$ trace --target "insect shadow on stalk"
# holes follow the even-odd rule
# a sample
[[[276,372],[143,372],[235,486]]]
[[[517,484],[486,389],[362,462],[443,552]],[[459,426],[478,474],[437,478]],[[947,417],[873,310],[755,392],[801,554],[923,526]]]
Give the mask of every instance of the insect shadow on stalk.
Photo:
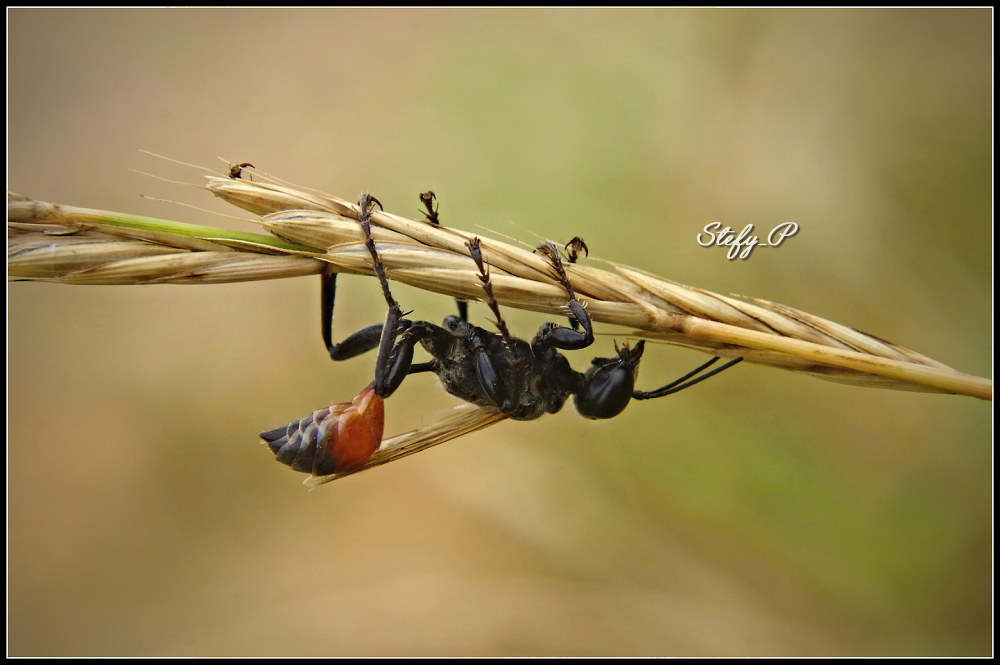
[[[388,308],[385,322],[364,328],[338,344],[331,339],[337,273],[329,268],[322,273],[321,318],[323,340],[333,361],[345,360],[377,348],[374,381],[351,402],[322,409],[298,421],[261,434],[279,461],[299,471],[325,476],[366,462],[381,443],[384,418],[383,401],[392,395],[408,375],[434,372],[448,393],[479,406],[495,408],[513,420],[533,420],[545,414],[558,412],[572,395],[578,413],[589,419],[607,419],[619,415],[632,399],[645,400],[670,395],[690,387],[742,361],[741,357],[706,372],[718,360],[718,356],[669,384],[651,392],[634,390],[639,363],[644,351],[644,341],[617,347],[614,358],[594,358],[586,372],[576,372],[561,351],[585,349],[594,343],[593,326],[585,305],[577,299],[556,246],[551,241],[536,248],[547,260],[567,296],[566,306],[571,328],[552,322],[543,324],[530,342],[513,336],[504,321],[492,287],[488,262],[484,259],[481,241],[477,236],[465,244],[476,267],[486,303],[495,317],[496,333],[469,323],[465,301],[458,300],[459,316],[446,316],[441,327],[428,321],[410,320],[393,298],[384,267],[371,234],[370,219],[374,206],[383,207],[376,198],[362,193],[359,203],[359,224]],[[420,195],[429,223],[439,224],[432,191]],[[587,249],[581,238],[574,238],[565,248],[571,264]],[[433,357],[430,361],[413,363],[414,351],[418,344]]]

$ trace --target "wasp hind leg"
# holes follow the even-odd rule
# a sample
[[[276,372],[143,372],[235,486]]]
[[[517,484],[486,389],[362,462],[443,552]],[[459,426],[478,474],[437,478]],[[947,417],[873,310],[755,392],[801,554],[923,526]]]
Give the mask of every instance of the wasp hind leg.
[[[350,359],[360,355],[377,347],[382,333],[382,324],[375,324],[367,327],[351,335],[339,344],[333,342],[332,333],[332,327],[337,279],[337,273],[333,266],[328,265],[321,275],[321,331],[323,340],[332,360],[339,361]]]
[[[382,207],[378,200],[366,194],[362,194],[359,201],[359,215],[358,220],[365,238],[365,245],[372,258],[372,267],[380,283],[388,308],[386,319],[376,341],[374,332],[377,326],[372,326],[356,334],[358,347],[373,348],[378,347],[374,381],[375,395],[380,399],[386,399],[397,389],[407,375],[434,370],[433,362],[414,364],[412,360],[414,348],[426,335],[431,334],[433,326],[424,322],[412,322],[404,318],[405,314],[393,298],[384,267],[371,234],[370,217],[374,205]]]

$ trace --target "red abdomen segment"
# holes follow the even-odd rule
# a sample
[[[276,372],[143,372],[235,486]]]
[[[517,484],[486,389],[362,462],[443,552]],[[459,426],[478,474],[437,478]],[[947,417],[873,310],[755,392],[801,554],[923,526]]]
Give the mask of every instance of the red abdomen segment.
[[[301,420],[260,434],[275,455],[277,460],[299,471],[318,476],[329,475],[344,469],[362,464],[370,458],[381,444],[384,426],[384,401],[375,395],[374,384],[370,384],[352,402],[338,404],[317,411]]]

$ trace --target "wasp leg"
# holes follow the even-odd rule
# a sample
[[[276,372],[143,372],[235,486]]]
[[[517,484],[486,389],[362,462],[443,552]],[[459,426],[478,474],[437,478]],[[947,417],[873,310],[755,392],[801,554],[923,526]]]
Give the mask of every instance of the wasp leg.
[[[567,253],[568,262],[572,264],[576,263],[581,250],[585,256],[589,256],[589,250],[582,237],[576,236],[563,247]],[[579,330],[579,323],[576,318],[570,316],[569,321],[572,330]]]
[[[493,291],[487,264],[483,260],[481,249],[481,240],[476,237],[466,243],[468,249],[480,272],[478,276],[487,298],[487,303],[496,318],[494,324],[499,330],[505,341],[512,339],[506,324],[501,314]],[[465,316],[461,316],[462,320],[467,322],[467,311]],[[459,300],[460,314],[462,311],[462,304]]]
[[[473,237],[466,245],[479,271],[478,277],[486,296],[486,302],[496,318],[494,324],[500,332],[498,348],[492,346],[490,342],[498,337],[481,328],[468,324],[462,302],[458,301],[462,320],[456,322],[452,316],[445,320],[445,324],[454,336],[464,338],[473,355],[475,374],[484,394],[501,412],[509,414],[518,406],[518,400],[512,395],[510,387],[506,385],[504,373],[499,371],[495,363],[511,362],[518,363],[516,359],[519,353],[532,355],[524,341],[512,337],[500,311],[492,286],[488,266],[482,256],[480,237]]]
[[[658,398],[672,394],[693,386],[700,382],[713,376],[741,362],[744,358],[738,358],[729,362],[724,365],[702,375],[696,376],[707,369],[719,360],[719,357],[715,357],[694,370],[665,386],[653,391],[635,391],[632,395],[633,399],[641,400]]]
[[[426,207],[426,212],[421,211],[428,223],[434,226],[440,226],[438,207],[433,204],[437,197],[433,191],[428,191],[419,194],[419,198],[421,202]],[[468,322],[468,305],[467,301],[456,298],[460,319],[465,322]]]
[[[557,325],[551,322],[543,325],[532,343],[533,347],[537,344],[543,347],[553,347],[564,350],[576,350],[588,347],[594,342],[593,326],[585,307],[577,299],[561,261],[557,248],[551,243],[547,243],[536,249],[547,257],[556,271],[558,280],[567,291],[568,301],[567,306],[573,317],[583,329],[582,331]]]
[[[382,336],[383,326],[379,324],[374,324],[350,336],[338,345],[334,343],[332,337],[332,325],[336,292],[337,273],[332,265],[326,265],[321,276],[321,332],[324,343],[332,359],[338,361],[353,358],[377,347]],[[371,209],[376,203],[381,209],[381,202],[367,194],[362,194],[359,201],[360,208],[359,221],[366,236],[366,245],[373,257],[374,268],[383,285],[383,291],[389,305],[399,307],[391,298],[385,278],[384,269],[377,255],[371,238],[369,218]]]
[[[435,362],[431,361],[428,362],[411,364],[411,365],[407,373],[409,375],[431,371],[431,372],[435,371],[437,366]]]
[[[375,395],[384,400],[394,393],[407,375],[434,370],[433,362],[413,364],[412,360],[415,346],[428,335],[434,335],[437,327],[425,322],[412,322],[405,319],[403,312],[392,296],[385,270],[372,237],[370,227],[370,216],[373,203],[382,206],[377,200],[363,193],[359,201],[359,220],[365,239],[365,244],[372,258],[374,271],[380,283],[388,308],[385,323],[380,326],[371,326],[351,337],[357,338],[355,348],[367,350],[378,346],[375,374]],[[349,338],[339,346],[344,347],[353,338]],[[375,331],[379,334],[376,340]]]
[[[332,327],[336,290],[337,274],[333,266],[328,266],[321,275],[321,331],[323,340],[331,358],[335,361],[346,360],[360,355],[377,347],[381,336],[382,324],[371,325],[348,337],[342,343],[334,344],[332,337]]]

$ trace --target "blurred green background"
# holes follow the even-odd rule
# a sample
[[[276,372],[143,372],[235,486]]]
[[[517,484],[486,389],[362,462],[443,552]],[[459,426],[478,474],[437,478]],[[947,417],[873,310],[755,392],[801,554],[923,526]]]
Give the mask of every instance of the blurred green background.
[[[317,279],[216,286],[78,287],[24,283],[8,285],[8,650],[16,656],[97,655],[989,655],[992,629],[991,404],[974,398],[861,389],[747,364],[669,400],[635,404],[614,421],[586,422],[571,409],[531,423],[505,423],[397,463],[310,492],[257,441],[257,433],[353,395],[371,378],[374,357],[330,363],[319,338]],[[8,11],[8,189],[42,200],[214,225],[241,225],[198,210],[139,198],[140,193],[240,215],[203,192],[142,176],[131,169],[199,183],[200,173],[140,154],[139,147],[224,171],[217,154],[346,198],[371,190],[392,212],[417,217],[418,191],[437,191],[443,223],[469,230],[485,227],[528,242],[584,236],[593,254],[713,291],[767,298],[862,329],[980,377],[992,374],[992,11],[430,10],[14,10]],[[390,434],[432,421],[455,402],[427,375],[411,378],[388,403]],[[710,221],[763,234],[789,220],[802,229],[782,246],[734,261],[694,240]],[[384,305],[374,279],[344,277],[335,328],[339,337],[382,318]],[[702,362],[704,354],[658,345],[645,353],[640,387],[655,388]],[[430,321],[454,312],[450,300],[398,286],[396,299]],[[570,354],[580,370],[627,332],[606,326],[593,351]],[[546,318],[508,310],[512,330],[529,337]]]

